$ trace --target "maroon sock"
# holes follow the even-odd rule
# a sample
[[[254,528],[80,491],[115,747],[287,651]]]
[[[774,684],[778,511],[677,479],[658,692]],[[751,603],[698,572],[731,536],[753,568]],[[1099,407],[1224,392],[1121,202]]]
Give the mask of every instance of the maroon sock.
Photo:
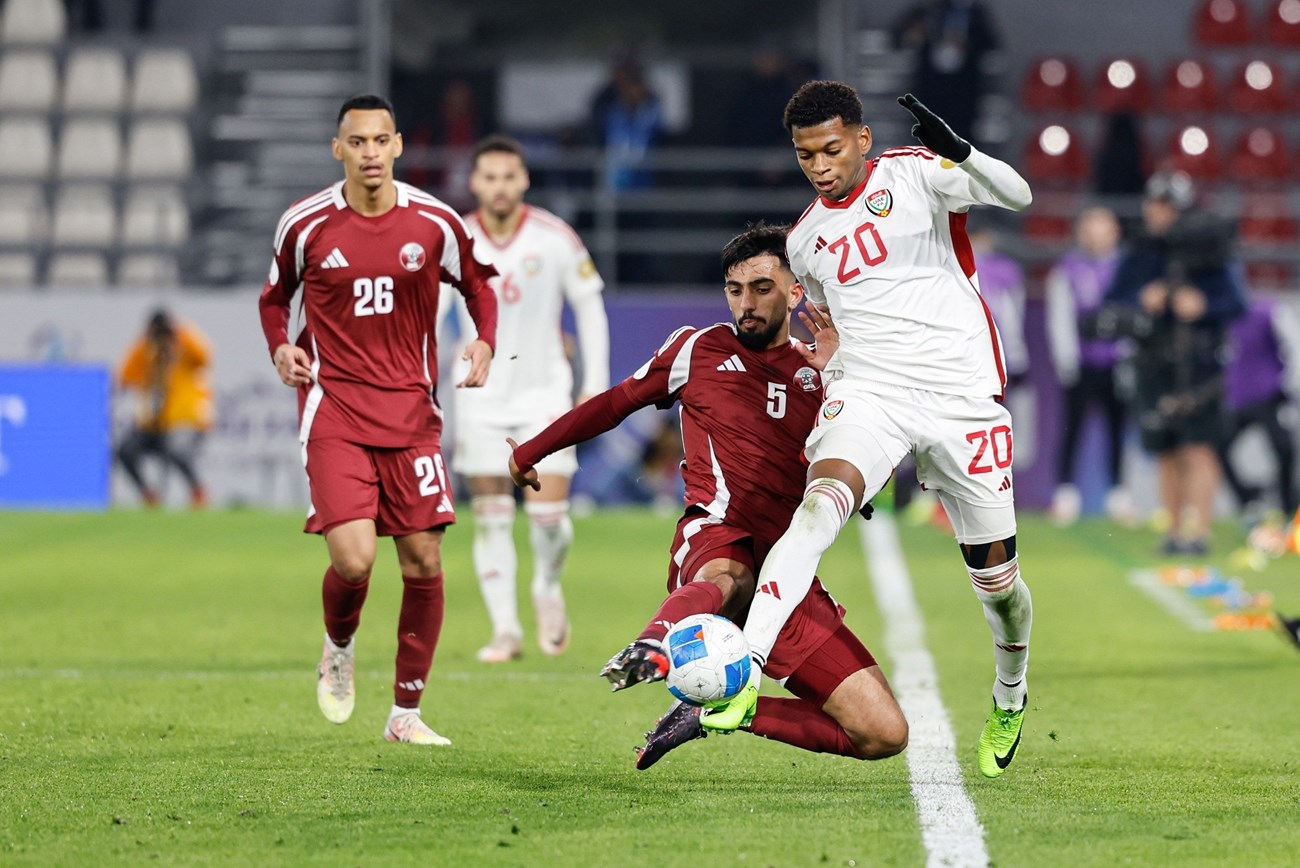
[[[695,581],[682,586],[671,593],[665,600],[637,639],[646,640],[662,641],[667,633],[669,625],[695,614],[709,613],[716,614],[720,611],[723,603],[723,592],[715,585],[706,581]]]
[[[396,675],[394,687],[395,705],[406,708],[418,708],[428,675],[430,671],[444,616],[445,606],[443,573],[431,577],[419,577],[403,576],[404,588],[398,626],[398,647],[396,657]]]
[[[324,618],[327,633],[335,644],[341,647],[349,642],[357,630],[363,605],[367,597],[369,582],[369,576],[356,583],[348,582],[330,566],[325,572],[322,587]]]
[[[814,752],[821,752],[861,759],[861,755],[844,729],[831,717],[805,699],[761,696],[758,700],[755,716],[749,729],[752,733]]]

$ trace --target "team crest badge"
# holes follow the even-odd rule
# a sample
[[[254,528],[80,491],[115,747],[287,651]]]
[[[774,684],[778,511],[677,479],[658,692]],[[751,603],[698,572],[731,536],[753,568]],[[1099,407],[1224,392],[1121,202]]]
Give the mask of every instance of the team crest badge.
[[[842,411],[844,403],[842,400],[834,400],[825,404],[822,411],[823,418],[829,421],[834,419]]]
[[[420,270],[425,263],[426,256],[425,251],[421,245],[415,242],[411,242],[404,245],[399,252],[399,257],[402,267],[408,271],[414,272]]]
[[[523,261],[523,268],[527,275],[534,276],[541,270],[541,258],[537,255],[533,254],[525,257]]]
[[[794,376],[794,381],[804,391],[808,392],[815,391],[818,387],[818,374],[813,368],[804,366],[797,370]]]
[[[875,215],[882,218],[888,216],[892,209],[892,192],[888,189],[883,189],[870,194],[867,198],[866,203],[868,210]]]

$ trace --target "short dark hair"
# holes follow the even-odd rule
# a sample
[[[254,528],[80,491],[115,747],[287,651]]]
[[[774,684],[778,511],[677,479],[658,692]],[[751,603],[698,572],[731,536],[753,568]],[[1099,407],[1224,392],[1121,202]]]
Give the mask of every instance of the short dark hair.
[[[783,267],[789,268],[789,262],[786,250],[786,239],[791,227],[787,224],[768,224],[762,220],[749,225],[747,229],[729,241],[723,248],[721,258],[724,279],[730,270],[739,263],[761,255],[772,255],[778,259]]]
[[[809,127],[821,124],[838,117],[846,126],[861,125],[863,121],[863,105],[855,89],[845,83],[837,81],[816,80],[805,83],[789,100],[783,113],[783,123],[788,133],[796,127]]]
[[[479,141],[474,148],[472,155],[471,165],[476,167],[479,157],[488,153],[504,153],[516,155],[526,167],[526,160],[523,147],[520,142],[513,138],[502,134],[492,134]]]
[[[394,125],[396,127],[396,116],[391,102],[384,97],[376,94],[366,93],[354,95],[345,100],[339,111],[336,125],[341,123],[347,112],[351,110],[383,110],[388,112],[393,119]]]

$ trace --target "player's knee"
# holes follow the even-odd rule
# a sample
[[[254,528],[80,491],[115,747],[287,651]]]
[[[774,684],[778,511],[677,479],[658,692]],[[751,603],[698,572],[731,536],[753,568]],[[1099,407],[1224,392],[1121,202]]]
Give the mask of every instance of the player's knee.
[[[512,495],[479,495],[471,498],[471,505],[475,521],[476,534],[510,533],[514,522],[516,505]]]
[[[848,732],[860,757],[865,760],[874,760],[888,758],[899,754],[907,747],[909,735],[909,727],[900,710],[897,714],[883,716],[879,714],[874,715],[870,727]]]
[[[336,573],[346,582],[350,584],[357,584],[363,582],[370,576],[374,559],[373,555],[367,558],[363,552],[338,554],[331,559],[331,565]]]
[[[1008,563],[1016,556],[1016,535],[1013,534],[1005,539],[988,543],[960,544],[963,557],[968,567],[972,569],[985,569]]]
[[[403,575],[427,578],[438,576],[442,571],[440,548],[432,548],[410,553],[400,558]]]

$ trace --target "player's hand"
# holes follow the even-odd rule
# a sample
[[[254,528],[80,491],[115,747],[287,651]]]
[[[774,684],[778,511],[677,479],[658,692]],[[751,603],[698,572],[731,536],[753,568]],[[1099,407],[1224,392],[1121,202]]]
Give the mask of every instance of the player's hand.
[[[512,450],[508,462],[509,473],[514,483],[521,488],[527,487],[537,491],[542,490],[536,468],[529,468],[526,472],[520,469],[514,457],[514,452],[518,447],[518,443],[508,436],[506,440]]]
[[[1170,308],[1176,318],[1183,322],[1194,322],[1204,317],[1207,307],[1207,302],[1205,294],[1195,287],[1185,285],[1176,289],[1173,293],[1170,300]]]
[[[1164,313],[1168,302],[1169,292],[1167,285],[1163,281],[1157,280],[1149,283],[1142,287],[1139,294],[1139,303],[1145,312],[1153,316],[1158,316]]]
[[[799,311],[799,317],[812,336],[816,351],[799,341],[795,345],[796,349],[811,366],[820,371],[824,369],[838,349],[840,342],[838,331],[833,322],[829,312],[829,308],[823,305],[816,305],[810,301],[805,305],[806,311]]]
[[[311,359],[307,352],[294,344],[286,343],[277,347],[273,355],[273,360],[278,374],[285,385],[297,387],[310,384],[312,380],[311,371]]]
[[[469,343],[462,355],[462,359],[470,362],[470,369],[464,380],[457,384],[457,388],[468,388],[481,387],[487,383],[489,368],[493,355],[491,347],[484,341],[479,338]]]
[[[912,94],[908,93],[898,98],[897,102],[913,114],[917,122],[912,128],[912,135],[926,147],[935,153],[956,163],[963,163],[971,154],[971,144],[955,133],[948,124],[930,110]]]

